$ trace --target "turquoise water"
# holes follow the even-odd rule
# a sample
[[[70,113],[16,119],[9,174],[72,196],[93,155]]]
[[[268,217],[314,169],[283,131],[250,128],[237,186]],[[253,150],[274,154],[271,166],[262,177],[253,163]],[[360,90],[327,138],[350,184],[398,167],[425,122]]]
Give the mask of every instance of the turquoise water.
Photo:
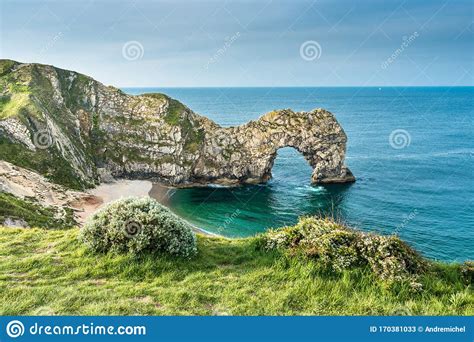
[[[143,88],[125,89],[128,93],[163,92],[183,102],[196,112],[207,116],[223,126],[239,125],[274,109],[289,108],[296,110],[310,110],[319,106],[334,113],[348,135],[347,164],[357,178],[357,183],[350,185],[315,186],[309,185],[311,169],[301,155],[291,148],[280,149],[273,170],[273,178],[267,185],[232,188],[219,188],[215,187],[177,190],[171,198],[169,205],[175,212],[201,228],[227,236],[248,236],[272,227],[294,224],[299,216],[324,213],[336,216],[349,224],[365,230],[386,233],[397,233],[427,256],[441,260],[460,261],[474,258],[474,226],[473,203],[474,196],[473,165],[474,144],[473,129],[474,87],[346,88]],[[398,139],[389,140],[394,130],[402,130]]]

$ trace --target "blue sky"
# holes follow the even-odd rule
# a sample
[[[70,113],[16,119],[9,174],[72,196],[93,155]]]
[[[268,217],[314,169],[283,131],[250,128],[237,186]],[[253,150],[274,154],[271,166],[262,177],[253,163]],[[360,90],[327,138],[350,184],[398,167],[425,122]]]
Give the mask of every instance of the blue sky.
[[[107,84],[118,86],[313,86],[472,85],[474,73],[473,1],[374,1],[275,1],[268,0],[214,1],[129,1],[80,0],[44,1],[1,0],[1,57],[20,61],[45,63],[85,73]]]

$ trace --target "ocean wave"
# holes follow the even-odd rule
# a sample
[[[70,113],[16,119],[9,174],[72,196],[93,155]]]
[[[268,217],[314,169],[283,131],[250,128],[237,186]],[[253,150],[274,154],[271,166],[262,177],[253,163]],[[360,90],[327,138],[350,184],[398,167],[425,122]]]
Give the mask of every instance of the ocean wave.
[[[211,188],[232,188],[236,186],[229,185],[213,184],[207,184],[206,187]]]
[[[328,191],[322,186],[318,186],[306,185],[304,186],[297,186],[295,189],[299,191],[306,191],[318,193],[324,193]]]

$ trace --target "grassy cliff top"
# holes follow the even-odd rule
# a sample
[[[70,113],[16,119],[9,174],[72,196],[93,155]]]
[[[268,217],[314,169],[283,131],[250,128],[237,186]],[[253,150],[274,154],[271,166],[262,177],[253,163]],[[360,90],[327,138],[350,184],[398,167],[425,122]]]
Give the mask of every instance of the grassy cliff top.
[[[148,254],[138,258],[129,255],[93,254],[77,239],[79,229],[57,230],[4,228],[0,229],[0,315],[244,315],[409,315],[474,315],[474,298],[471,287],[467,286],[460,273],[460,265],[434,264],[431,271],[421,275],[418,280],[424,291],[414,291],[409,282],[397,282],[389,284],[380,280],[368,267],[356,267],[336,273],[326,270],[318,261],[275,251],[268,252],[258,247],[258,238],[228,239],[198,235],[198,256],[191,260],[175,259]]]

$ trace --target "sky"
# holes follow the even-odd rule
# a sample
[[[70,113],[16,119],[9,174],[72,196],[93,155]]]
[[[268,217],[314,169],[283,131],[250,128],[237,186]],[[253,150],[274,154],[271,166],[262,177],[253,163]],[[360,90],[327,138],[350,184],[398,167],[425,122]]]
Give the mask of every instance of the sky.
[[[442,1],[356,0],[352,1],[260,0],[221,1],[81,0],[44,1],[40,0],[1,0],[1,26],[0,57],[19,61],[49,64],[87,74],[108,85],[124,87],[295,86],[451,86],[474,85],[474,63],[473,2],[461,0]]]

